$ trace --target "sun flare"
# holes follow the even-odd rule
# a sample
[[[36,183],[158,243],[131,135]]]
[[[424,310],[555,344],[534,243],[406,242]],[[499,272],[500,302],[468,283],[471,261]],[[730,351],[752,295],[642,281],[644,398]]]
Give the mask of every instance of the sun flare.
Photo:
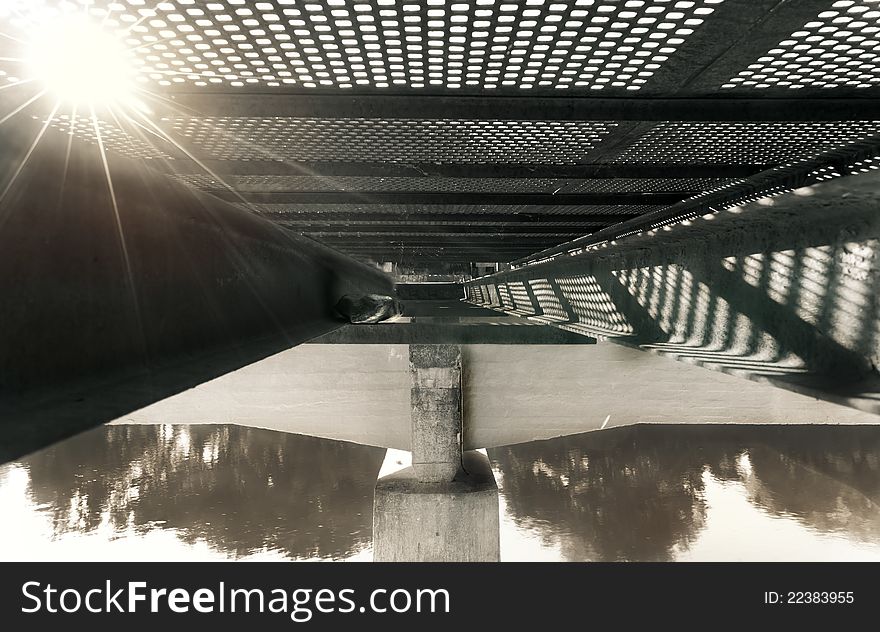
[[[129,54],[123,43],[111,33],[101,28],[100,24],[85,17],[66,15],[39,27],[33,34],[27,57],[33,78],[42,83],[45,89],[62,102],[79,105],[126,105],[132,100],[134,76]]]

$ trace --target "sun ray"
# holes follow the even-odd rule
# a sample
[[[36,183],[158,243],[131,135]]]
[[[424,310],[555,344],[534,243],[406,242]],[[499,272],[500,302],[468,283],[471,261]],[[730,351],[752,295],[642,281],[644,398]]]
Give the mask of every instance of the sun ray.
[[[246,80],[253,77],[248,77],[232,73],[216,74],[207,74],[196,72],[187,72],[170,70],[154,69],[152,68],[148,70],[144,69],[138,69],[141,73],[148,76],[154,74],[185,76],[196,76],[200,78],[211,79],[242,80]]]
[[[149,48],[156,45],[163,44],[170,41],[181,39],[179,36],[175,36],[171,37],[163,38],[152,42],[146,42],[138,46],[131,47],[126,49],[126,52],[132,52],[144,48]]]
[[[21,44],[28,44],[25,41],[17,37],[10,35],[9,34],[4,32],[0,32],[0,37],[3,37],[12,40]]]
[[[284,163],[285,164],[292,164],[291,162],[259,145],[248,140],[232,134],[226,130],[221,128],[211,127],[218,134],[245,145],[250,148],[263,154],[267,159]],[[137,88],[138,91],[143,93],[148,96],[159,100],[168,105],[178,113],[184,116],[188,116],[197,115],[197,113],[189,108],[184,108],[178,103],[165,98],[151,91],[141,88]],[[315,171],[297,164],[298,172],[308,176],[319,177],[322,175]],[[216,177],[212,172],[206,172],[213,177]],[[336,182],[331,178],[326,178],[330,182]],[[204,166],[197,163],[202,169]]]
[[[225,226],[221,220],[215,217],[218,226],[221,230],[220,234],[226,243],[228,251],[233,258],[234,265],[243,272],[243,278],[257,302],[270,318],[282,336],[291,343],[293,342],[286,330],[281,320],[275,312],[263,298],[259,290],[250,280],[253,273],[248,260],[239,251],[235,242],[227,238]],[[185,147],[179,143],[141,112],[135,111],[136,114],[165,139],[238,198],[247,211],[257,215],[262,215],[253,204],[245,199],[232,187],[200,161]],[[294,234],[273,223],[269,223],[283,236],[292,239]],[[208,205],[203,205],[204,209],[214,216]]]
[[[13,6],[14,7],[7,7],[7,9],[10,13],[14,15],[16,19],[26,22],[28,26],[32,25],[36,20],[29,14],[27,15],[21,12],[18,8]]]
[[[148,125],[154,129],[177,149],[191,160],[218,182],[243,204],[254,213],[258,212],[253,205],[247,200],[233,187],[227,183],[220,176],[216,174],[206,165],[195,156],[183,145],[177,141],[142,113],[136,112]]]
[[[303,175],[315,177],[323,177],[329,182],[341,186],[341,184],[333,178],[329,178],[313,170],[301,165],[294,165],[291,161],[284,159],[281,155],[274,154],[263,147],[247,140],[231,134],[226,130],[211,126],[216,133],[246,145],[250,148],[261,153],[271,160],[280,162],[288,165],[295,166],[299,173]],[[199,114],[193,110],[142,87],[135,87],[137,91],[166,105],[177,113],[183,116],[191,116]],[[216,175],[206,170],[207,174],[216,178]],[[198,166],[204,169],[204,165],[197,163]],[[163,138],[170,141],[163,132]]]
[[[11,88],[23,85],[34,81],[34,79],[26,79],[24,80],[20,80],[6,85],[0,86],[0,91]]]
[[[127,123],[134,126],[156,138],[164,142],[167,142],[165,138],[132,118],[126,115],[125,119]],[[124,132],[126,131],[119,117],[112,107],[107,107],[110,113],[118,127]],[[143,140],[149,144],[149,139],[143,136]]]
[[[148,89],[138,86],[134,86],[134,90],[143,94],[169,107],[182,115],[194,115],[197,113],[190,108],[187,108],[170,99]]]
[[[75,127],[78,115],[78,108],[76,104],[74,104],[71,111],[70,118],[70,126],[69,133],[71,137],[74,135]]]
[[[120,248],[123,258],[130,293],[140,339],[144,360],[148,362],[146,340],[141,311],[129,253],[112,178],[98,120],[94,107],[90,106],[91,119],[96,137],[101,161],[112,206]]]
[[[129,116],[122,115],[128,125],[139,129],[130,130],[137,134],[143,142],[154,148],[156,148],[151,141],[142,132],[148,133],[164,142],[164,139],[153,131],[147,128]],[[123,122],[112,107],[108,107],[108,111],[118,129],[127,136],[132,135]]]
[[[55,116],[62,103],[56,103],[33,142],[30,146],[8,183],[0,194],[0,203],[2,203],[14,185],[21,173],[24,169],[55,117]]]
[[[227,130],[211,126],[215,133],[231,139],[263,154],[267,159],[294,166],[289,160],[284,159],[281,155],[275,154],[263,147],[246,139],[230,134]],[[157,100],[167,105],[178,113],[185,116],[198,115],[195,111],[145,88],[136,86],[135,90],[149,97]],[[301,165],[294,165],[302,175],[314,177],[321,177],[329,183],[341,187],[342,183],[331,177],[326,176]],[[232,191],[236,197],[241,198],[240,194],[231,187],[199,161],[194,160],[198,166],[213,178],[217,179],[226,188]],[[163,130],[163,137],[170,142],[173,142]],[[364,196],[364,201],[368,201],[368,196]],[[248,203],[249,209],[254,207]]]
[[[101,28],[103,29],[106,27],[107,23],[115,8],[115,5],[111,3],[107,6],[106,12],[102,19],[101,24]]]
[[[76,105],[73,105],[70,116],[70,127],[67,134],[67,143],[65,153],[64,166],[59,187],[58,207],[60,210],[64,197],[64,192],[66,188],[67,179],[75,132],[75,127],[78,114]]]
[[[210,79],[243,80],[254,79],[253,76],[242,75],[234,73],[217,73],[211,74],[193,71],[189,72],[167,69],[156,69],[152,67],[148,70],[141,68],[138,71],[145,75],[161,74],[189,76],[190,75]]]
[[[39,12],[32,10],[23,13],[18,9],[13,8],[9,11],[21,24],[12,24],[22,32],[27,32],[39,25],[41,19],[44,14],[39,14]],[[10,39],[15,39],[14,37],[10,37]]]
[[[38,93],[34,96],[19,106],[14,110],[3,117],[0,121],[0,125],[4,124],[7,121],[23,110],[30,105],[42,97],[47,93],[43,90]]]

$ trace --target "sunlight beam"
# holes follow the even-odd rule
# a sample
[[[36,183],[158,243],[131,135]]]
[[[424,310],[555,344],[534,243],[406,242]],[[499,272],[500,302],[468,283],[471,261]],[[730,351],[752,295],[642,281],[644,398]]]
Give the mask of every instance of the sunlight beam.
[[[140,337],[140,344],[144,360],[148,361],[146,340],[140,306],[130,258],[119,209],[111,174],[97,116],[93,107],[90,109],[91,119],[96,137],[107,186],[113,211],[119,243],[124,262],[125,270],[135,316],[137,329]]]
[[[20,80],[6,85],[0,86],[0,91],[11,88],[23,85],[29,83],[31,83],[35,80],[31,79],[27,79],[25,80]]]
[[[13,117],[27,107],[42,97],[47,93],[43,90],[16,108],[11,112],[5,115],[0,121],[0,125],[4,124],[7,121]]]
[[[61,105],[60,103],[56,103],[33,142],[15,171],[13,175],[0,195],[0,205],[2,203],[12,188],[31,157],[37,146],[54,119],[57,112]]]

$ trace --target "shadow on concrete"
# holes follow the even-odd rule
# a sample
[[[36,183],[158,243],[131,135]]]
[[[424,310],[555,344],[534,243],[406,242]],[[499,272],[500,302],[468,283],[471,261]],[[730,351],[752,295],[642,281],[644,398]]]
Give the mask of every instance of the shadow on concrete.
[[[0,313],[0,462],[116,417],[339,327],[330,307],[345,293],[392,292],[392,282],[381,273],[307,239],[302,239],[260,217],[170,181],[119,154],[107,154],[106,165],[98,147],[68,140],[64,134],[48,135],[29,153],[40,123],[26,118],[23,125],[2,128],[3,153],[0,159]]]
[[[864,174],[821,184],[814,188],[767,199],[663,230],[626,238],[601,249],[487,277],[467,284],[468,299],[476,304],[518,314],[576,332],[596,336],[716,370],[755,379],[880,414],[880,382],[876,368],[880,359],[878,304],[880,300],[880,220],[875,211],[880,175]]]

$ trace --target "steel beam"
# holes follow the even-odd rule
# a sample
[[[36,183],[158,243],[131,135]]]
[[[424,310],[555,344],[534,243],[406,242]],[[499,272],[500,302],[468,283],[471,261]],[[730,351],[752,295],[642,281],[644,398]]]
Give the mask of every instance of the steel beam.
[[[608,178],[657,179],[705,178],[745,178],[767,169],[767,165],[699,164],[685,165],[659,164],[615,164],[607,163],[585,164],[542,164],[390,163],[277,161],[273,160],[229,160],[205,159],[199,164],[191,160],[143,161],[150,167],[163,173],[182,175],[238,175],[281,176],[286,175],[319,177],[424,177],[487,178],[603,179]]]
[[[560,226],[591,226],[612,224],[637,217],[637,213],[607,213],[549,214],[537,212],[491,213],[401,213],[365,211],[361,212],[307,211],[300,212],[263,212],[263,216],[285,226],[298,229],[302,226],[329,227],[356,225],[367,226],[371,225],[392,224],[397,226],[454,225],[465,226],[490,225],[521,226],[547,225]]]
[[[410,235],[400,234],[392,236],[372,235],[343,234],[337,237],[327,236],[316,240],[328,244],[350,243],[354,245],[371,244],[390,245],[411,244],[417,242],[423,242],[429,246],[444,246],[444,238],[454,245],[467,244],[499,244],[508,245],[512,243],[519,244],[524,240],[528,240],[534,246],[536,242],[560,243],[561,239],[555,239],[542,234],[490,235],[483,234],[465,235],[426,235],[415,233]]]
[[[350,239],[359,241],[378,242],[382,240],[394,240],[428,238],[435,237],[441,239],[457,240],[464,237],[488,237],[493,239],[502,236],[512,239],[532,240],[542,238],[556,240],[557,243],[583,236],[585,231],[563,231],[565,230],[524,232],[520,229],[516,229],[512,232],[494,229],[470,231],[460,230],[448,230],[443,231],[431,230],[408,229],[412,232],[402,232],[395,230],[383,232],[340,231],[336,232],[322,231],[324,232],[310,231],[305,234],[317,240],[331,242],[335,239],[341,240]]]
[[[166,95],[177,107],[166,106],[160,114],[166,117],[273,117],[458,120],[667,121],[840,121],[875,120],[880,109],[880,99],[868,97],[781,98],[711,97],[684,98],[622,97],[611,98],[597,97],[451,96],[416,93],[390,95],[363,94],[359,95],[319,94],[269,88],[257,90],[179,92]]]
[[[306,233],[316,239],[321,240],[327,237],[341,237],[357,235],[362,235],[370,237],[382,235],[387,236],[393,236],[401,234],[419,234],[424,235],[433,234],[446,235],[469,234],[502,235],[517,234],[567,236],[571,238],[580,237],[595,227],[586,227],[582,229],[564,226],[532,226],[519,224],[513,226],[491,225],[372,225],[322,226],[311,225],[301,226],[288,226],[295,232]]]
[[[356,251],[382,252],[423,251],[435,251],[442,250],[453,251],[484,252],[488,250],[510,252],[527,252],[530,246],[533,250],[537,244],[520,242],[499,244],[496,240],[493,244],[486,241],[478,242],[438,243],[434,241],[425,241],[404,243],[387,241],[379,242],[336,242],[329,239],[325,244],[331,247],[345,252]]]
[[[646,193],[596,193],[574,194],[493,193],[433,192],[349,192],[339,191],[281,192],[233,191],[222,189],[212,189],[204,191],[226,201],[233,202],[245,201],[254,204],[332,204],[411,205],[435,204],[458,205],[504,205],[549,206],[630,205],[655,205],[662,206],[677,203],[698,192]]]
[[[341,254],[358,259],[370,259],[376,261],[404,261],[419,263],[427,259],[463,262],[506,262],[512,257],[517,256],[517,251],[457,250],[377,251],[355,251],[340,249]]]

